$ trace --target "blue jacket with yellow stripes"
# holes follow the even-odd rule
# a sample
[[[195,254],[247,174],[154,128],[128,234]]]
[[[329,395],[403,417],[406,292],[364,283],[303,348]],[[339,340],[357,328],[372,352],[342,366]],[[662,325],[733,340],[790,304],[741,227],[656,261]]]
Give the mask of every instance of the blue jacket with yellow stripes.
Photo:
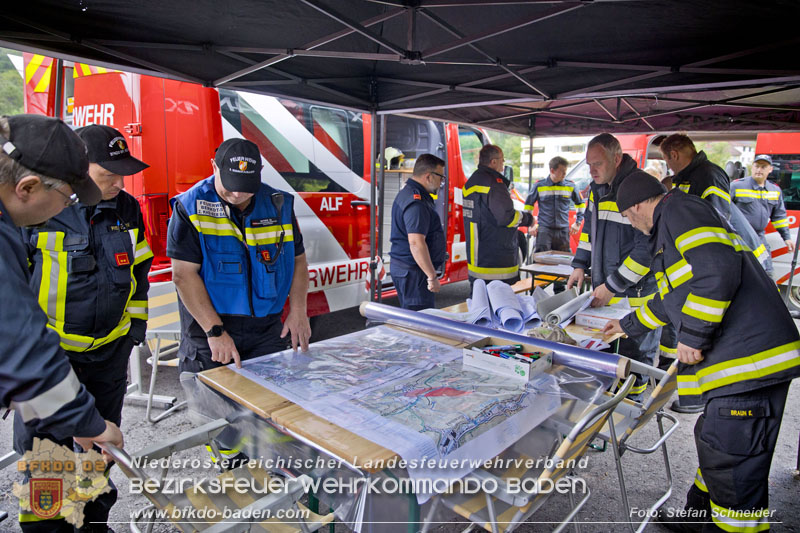
[[[636,168],[636,162],[628,155],[624,153],[617,172],[610,185],[591,184],[587,210],[578,248],[572,263],[573,267],[591,271],[592,283],[594,287],[604,284],[615,296],[610,303],[615,303],[626,296],[631,306],[640,306],[656,289],[655,280],[649,268],[651,258],[647,236],[634,228],[628,219],[619,214],[616,202],[616,194],[620,185]]]
[[[48,316],[49,326],[60,334],[62,346],[73,360],[93,361],[91,351],[128,334],[137,344],[146,338],[148,275],[153,256],[144,235],[145,228],[139,203],[129,194],[122,190],[115,199],[102,201],[96,206],[76,205],[65,209],[41,227],[24,231],[32,269],[31,287],[37,293],[39,304]]]
[[[732,199],[741,210],[747,220],[758,235],[763,237],[767,224],[771,221],[783,240],[790,240],[789,221],[786,212],[781,188],[768,180],[760,187],[753,177],[749,176],[732,182],[730,189]]]
[[[252,209],[246,211],[240,226],[230,218],[230,207],[217,195],[212,176],[199,182],[187,191],[176,196],[173,201],[181,204],[198,234],[203,252],[203,261],[199,271],[215,310],[222,315],[261,317],[282,312],[292,284],[294,269],[293,196],[288,193],[277,190],[263,183],[252,199]],[[280,195],[283,199],[279,212],[272,195]]]
[[[94,400],[79,381],[59,344],[59,336],[47,326],[47,319],[29,285],[30,276],[27,253],[19,230],[8,215],[4,206],[0,204],[0,311],[0,407],[12,409],[34,431],[52,435],[59,440],[74,436],[87,437],[99,435],[105,428],[105,422],[94,407]],[[26,450],[16,449],[20,454]]]
[[[489,280],[496,279],[512,279],[519,275],[517,227],[532,225],[532,214],[515,210],[508,188],[510,182],[500,173],[481,164],[468,180],[463,189],[463,206],[464,228],[467,243],[468,269],[470,277]]]
[[[754,390],[800,376],[800,336],[772,281],[722,216],[705,201],[674,189],[656,205],[649,244],[653,253],[652,269],[658,281],[659,294],[620,322],[627,335],[638,335],[670,322],[677,327],[678,342],[701,351],[705,359],[694,365],[680,365],[678,381],[679,393],[691,403],[699,403],[714,397]]]
[[[565,179],[558,183],[554,183],[549,176],[535,183],[531,192],[526,199],[525,206],[525,211],[532,211],[535,203],[539,201],[539,208],[537,220],[539,226],[552,229],[567,229],[569,225],[569,213],[570,201],[574,202],[576,209],[576,223],[580,225],[584,217],[585,203],[576,186],[571,180]]]

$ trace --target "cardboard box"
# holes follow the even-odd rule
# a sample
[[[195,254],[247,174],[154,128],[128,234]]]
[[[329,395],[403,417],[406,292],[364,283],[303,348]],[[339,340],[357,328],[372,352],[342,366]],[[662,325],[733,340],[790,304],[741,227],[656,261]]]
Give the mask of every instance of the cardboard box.
[[[608,321],[614,319],[622,319],[634,310],[627,308],[605,306],[607,307],[589,308],[577,313],[575,317],[575,322],[577,325],[600,329],[604,328]]]
[[[463,366],[472,369],[478,369],[513,379],[529,382],[531,376],[548,371],[552,365],[552,352],[529,344],[522,344],[524,352],[537,352],[541,353],[540,357],[528,363],[517,359],[506,359],[483,352],[482,347],[490,345],[497,345],[519,344],[505,339],[494,337],[488,337],[464,347],[462,360]]]

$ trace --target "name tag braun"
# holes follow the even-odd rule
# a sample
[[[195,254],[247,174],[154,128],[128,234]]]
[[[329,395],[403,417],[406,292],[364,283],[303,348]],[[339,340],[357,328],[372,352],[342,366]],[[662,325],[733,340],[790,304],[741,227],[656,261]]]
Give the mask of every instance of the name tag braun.
[[[719,408],[719,415],[724,417],[743,418],[758,418],[766,416],[765,411],[763,407],[755,407],[757,408],[744,409]]]

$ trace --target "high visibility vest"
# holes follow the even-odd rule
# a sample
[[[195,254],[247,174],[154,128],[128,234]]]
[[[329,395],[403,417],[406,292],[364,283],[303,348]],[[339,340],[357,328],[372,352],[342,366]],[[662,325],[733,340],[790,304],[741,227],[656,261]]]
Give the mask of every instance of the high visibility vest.
[[[200,273],[214,308],[218,314],[260,317],[280,313],[287,299],[293,278],[295,252],[292,220],[293,198],[289,193],[279,191],[263,184],[252,200],[253,208],[243,219],[243,232],[229,216],[229,206],[216,194],[213,176],[198,183],[189,190],[172,199],[181,203],[199,236],[203,255]],[[271,198],[272,193],[281,193],[284,199],[280,215]]]

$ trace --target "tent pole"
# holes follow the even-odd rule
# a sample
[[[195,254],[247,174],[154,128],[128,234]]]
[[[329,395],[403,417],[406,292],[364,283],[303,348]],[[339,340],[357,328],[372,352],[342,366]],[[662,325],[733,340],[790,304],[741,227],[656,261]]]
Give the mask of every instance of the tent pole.
[[[381,222],[376,226],[379,228],[377,239],[378,257],[383,260],[384,253],[383,246],[386,215],[385,196],[385,170],[388,163],[384,156],[386,148],[386,132],[388,119],[387,115],[380,115],[379,147],[380,145],[379,158],[380,162],[381,160],[378,190],[378,207],[377,212]],[[382,302],[382,279],[377,279],[376,297],[378,302]]]
[[[369,265],[371,276],[369,295],[370,301],[375,301],[376,287],[376,269],[377,265],[375,259],[376,255],[376,185],[377,181],[376,170],[376,161],[381,161],[380,156],[376,158],[377,152],[377,138],[378,134],[377,121],[377,116],[374,108],[370,115],[371,119],[370,166],[370,260]]]

